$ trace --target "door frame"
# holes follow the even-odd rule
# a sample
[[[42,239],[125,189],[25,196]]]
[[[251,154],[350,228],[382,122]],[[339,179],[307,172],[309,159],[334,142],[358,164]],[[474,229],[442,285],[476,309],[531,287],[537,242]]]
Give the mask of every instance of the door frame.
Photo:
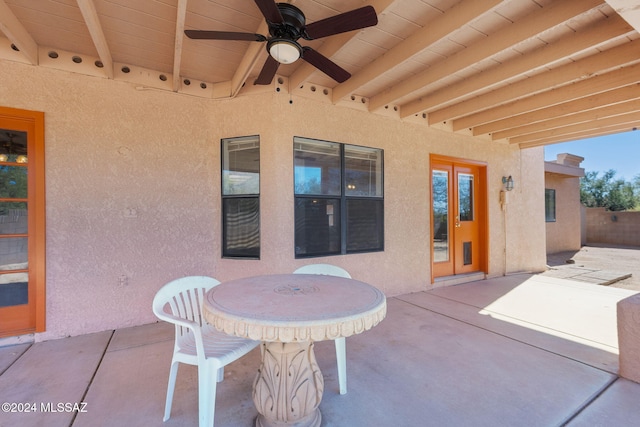
[[[29,322],[20,326],[0,330],[0,337],[14,336],[37,332],[44,332],[46,327],[46,258],[45,197],[44,120],[44,113],[42,112],[5,107],[0,107],[0,120],[18,122],[22,123],[27,131],[27,149],[29,160],[27,165],[29,213],[28,218],[28,249],[29,305],[33,305],[29,315]]]
[[[429,219],[431,232],[429,236],[430,258],[430,269],[431,283],[434,283],[436,277],[447,277],[445,276],[436,276],[434,265],[434,245],[433,238],[434,228],[433,203],[433,184],[432,179],[434,166],[438,164],[450,164],[451,177],[450,179],[453,186],[454,179],[453,174],[456,166],[472,166],[478,168],[478,176],[476,206],[478,218],[479,236],[478,252],[479,260],[478,272],[488,273],[489,257],[489,231],[487,189],[487,163],[462,158],[452,157],[434,154],[430,154],[429,175]],[[450,241],[453,245],[454,239],[451,232],[453,228],[453,217],[450,210],[448,225]],[[455,251],[451,250],[452,255]]]

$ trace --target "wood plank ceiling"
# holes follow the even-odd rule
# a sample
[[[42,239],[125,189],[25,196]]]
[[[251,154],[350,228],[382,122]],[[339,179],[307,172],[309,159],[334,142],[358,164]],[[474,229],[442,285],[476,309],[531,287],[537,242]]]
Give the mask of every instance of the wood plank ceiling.
[[[375,8],[379,21],[377,26],[301,43],[317,50],[351,73],[352,77],[340,85],[302,60],[280,67],[271,86],[254,86],[254,81],[268,55],[263,42],[192,40],[184,36],[185,29],[251,32],[268,35],[267,24],[253,0],[0,0],[0,61],[13,61],[130,82],[142,87],[212,98],[249,96],[259,91],[278,89],[296,95],[313,96],[325,102],[367,110],[372,113],[474,135],[525,148],[636,129],[640,120],[640,15],[631,0],[296,0],[289,2],[303,10],[308,24],[368,4]]]

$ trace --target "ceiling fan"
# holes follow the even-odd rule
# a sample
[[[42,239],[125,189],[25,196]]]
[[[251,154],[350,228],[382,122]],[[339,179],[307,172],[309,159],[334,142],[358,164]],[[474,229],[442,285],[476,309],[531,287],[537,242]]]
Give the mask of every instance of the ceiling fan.
[[[254,84],[261,85],[267,85],[271,83],[280,64],[290,64],[301,58],[341,84],[349,78],[351,74],[317,51],[307,46],[302,46],[298,43],[298,39],[312,40],[377,25],[377,15],[373,6],[366,6],[308,24],[302,11],[293,5],[286,3],[277,3],[273,0],[255,0],[256,4],[265,18],[269,29],[269,36],[258,34],[238,32],[195,30],[185,30],[185,35],[190,38],[197,39],[250,41],[265,42],[269,56]]]

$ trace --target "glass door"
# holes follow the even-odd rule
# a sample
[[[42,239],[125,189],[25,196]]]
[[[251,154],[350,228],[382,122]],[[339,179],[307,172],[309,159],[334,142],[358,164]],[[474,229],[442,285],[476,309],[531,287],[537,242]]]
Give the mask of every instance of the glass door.
[[[478,220],[477,201],[478,194],[477,187],[478,175],[477,168],[469,166],[462,166],[456,165],[454,168],[454,192],[455,202],[454,207],[455,213],[454,240],[454,274],[462,274],[479,270],[479,229],[480,225]]]
[[[484,167],[452,160],[432,160],[431,169],[432,192],[432,268],[434,277],[450,276],[478,271],[485,267],[484,261],[486,257],[484,234],[485,224],[484,202],[483,198],[484,190],[482,182]]]
[[[41,113],[24,112],[20,110],[0,108],[0,336],[16,335],[44,330],[44,166],[42,162],[42,118]]]

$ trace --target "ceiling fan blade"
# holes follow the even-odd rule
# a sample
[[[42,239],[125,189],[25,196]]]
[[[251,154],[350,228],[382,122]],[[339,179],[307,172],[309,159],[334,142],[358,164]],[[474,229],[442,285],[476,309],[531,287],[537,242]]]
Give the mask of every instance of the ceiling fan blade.
[[[270,56],[269,55],[260,73],[257,78],[254,82],[254,85],[269,85],[272,81],[280,64],[280,63]]]
[[[314,22],[306,26],[303,37],[308,40],[316,39],[342,33],[377,25],[378,22],[376,10],[371,6],[367,6],[357,9]]]
[[[279,24],[284,22],[282,15],[275,1],[273,0],[255,0],[256,4],[267,21],[267,22]]]
[[[339,83],[343,82],[350,78],[351,74],[320,53],[313,49],[305,46],[303,49],[302,59],[315,67]]]
[[[262,42],[268,40],[265,36],[258,34],[238,32],[215,31],[199,30],[185,30],[185,35],[192,39],[221,40],[253,41]]]

